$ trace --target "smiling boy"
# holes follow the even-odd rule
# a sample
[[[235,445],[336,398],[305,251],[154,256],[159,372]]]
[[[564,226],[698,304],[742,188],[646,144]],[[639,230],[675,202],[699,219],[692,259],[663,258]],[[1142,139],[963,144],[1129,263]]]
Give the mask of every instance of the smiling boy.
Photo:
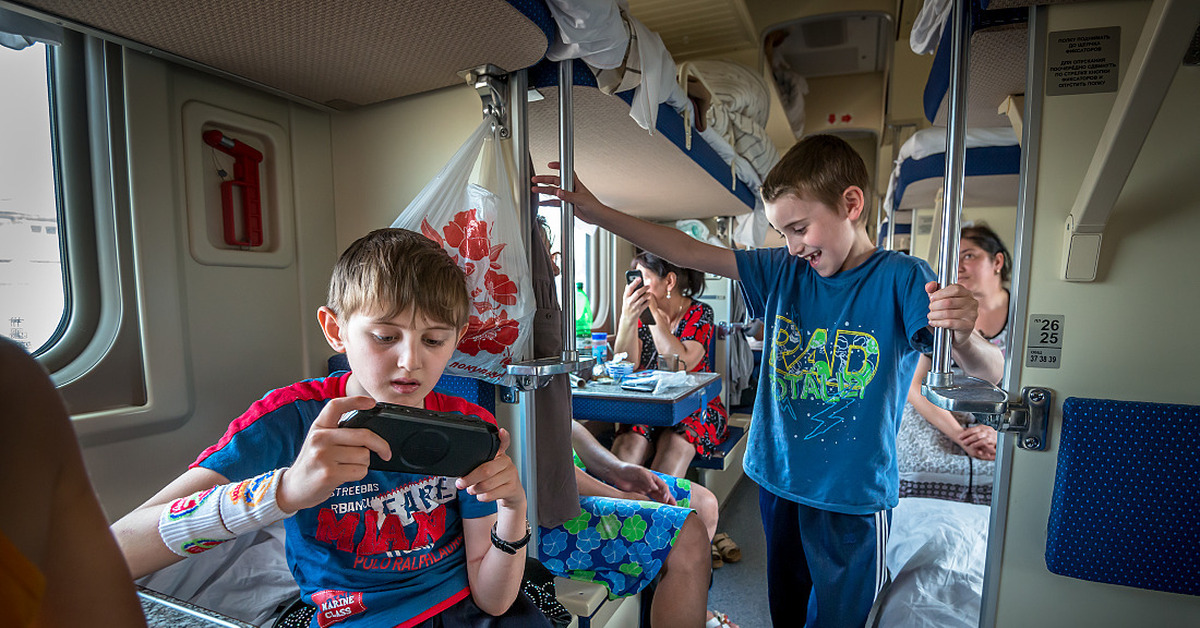
[[[577,215],[677,264],[741,281],[751,316],[766,320],[770,350],[765,351],[745,458],[745,471],[760,487],[760,503],[768,547],[768,593],[774,625],[862,626],[886,577],[885,554],[890,511],[899,502],[895,442],[900,413],[918,356],[932,346],[931,326],[952,330],[952,354],[968,373],[998,382],[1003,360],[1000,352],[973,332],[978,305],[967,289],[955,284],[939,289],[926,262],[897,252],[876,250],[864,227],[870,178],[861,157],[843,140],[828,135],[808,137],[792,147],[766,177],[761,190],[768,220],[785,239],[786,248],[735,251],[700,243],[681,231],[640,220],[604,206],[577,181],[575,192],[562,191],[556,175],[533,176],[534,190],[575,204]]]
[[[392,453],[387,442],[370,430],[338,427],[339,418],[350,410],[371,408],[378,401],[440,411],[474,414],[494,424],[494,418],[483,407],[432,391],[467,326],[469,303],[463,273],[440,247],[422,235],[399,229],[379,229],[359,239],[344,252],[333,269],[327,305],[318,309],[318,321],[331,348],[346,354],[351,370],[271,391],[231,424],[219,442],[203,452],[185,473],[113,527],[135,578],[285,518],[287,559],[304,599],[318,608],[312,625],[358,627],[467,626],[486,616],[501,616],[515,625],[548,625],[544,617],[519,593],[529,532],[525,517],[526,497],[507,449],[510,435],[500,429],[500,453],[459,479],[368,469],[371,451],[388,460]]]

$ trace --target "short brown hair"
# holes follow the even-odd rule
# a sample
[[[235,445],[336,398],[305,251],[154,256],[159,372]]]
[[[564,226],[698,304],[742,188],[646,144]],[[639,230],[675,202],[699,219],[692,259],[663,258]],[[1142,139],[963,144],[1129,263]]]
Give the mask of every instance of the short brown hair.
[[[788,194],[800,197],[807,195],[835,210],[840,208],[840,200],[844,191],[851,186],[858,186],[864,194],[864,208],[870,206],[870,179],[865,163],[859,154],[846,142],[838,137],[830,135],[812,135],[796,143],[769,172],[761,187],[761,194],[764,202],[768,203]]]
[[[420,233],[396,228],[387,228],[373,231],[355,241],[343,253],[333,268],[326,305],[339,316],[348,316],[373,307],[383,311],[384,316],[391,318],[410,308],[433,320],[460,328],[467,324],[470,306],[464,273],[442,247]]]

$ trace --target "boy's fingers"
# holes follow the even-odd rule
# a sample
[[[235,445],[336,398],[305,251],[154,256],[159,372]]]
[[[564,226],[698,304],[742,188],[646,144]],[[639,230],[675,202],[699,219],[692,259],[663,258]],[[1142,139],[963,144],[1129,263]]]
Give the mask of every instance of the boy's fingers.
[[[369,397],[363,396],[354,396],[331,399],[314,421],[313,427],[330,428],[336,428],[343,414],[354,410],[366,410],[375,407],[375,401]]]
[[[511,442],[511,437],[507,430],[503,428],[500,428],[499,433],[500,445],[497,453],[494,459],[504,455]]]

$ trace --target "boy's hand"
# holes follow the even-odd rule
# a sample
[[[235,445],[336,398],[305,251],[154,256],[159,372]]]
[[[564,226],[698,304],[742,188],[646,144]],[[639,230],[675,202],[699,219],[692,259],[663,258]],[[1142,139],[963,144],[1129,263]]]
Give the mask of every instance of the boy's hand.
[[[958,284],[952,284],[938,290],[938,282],[928,282],[925,287],[926,291],[930,296],[930,310],[928,318],[930,326],[950,329],[952,333],[952,344],[960,345],[968,341],[975,330],[975,325],[978,314],[978,303],[969,290]]]
[[[675,505],[676,501],[665,481],[660,477],[645,467],[629,463],[623,463],[614,467],[605,480],[615,487],[625,492],[637,494],[639,499],[645,498],[668,505]]]
[[[327,403],[311,426],[299,454],[291,467],[284,472],[276,495],[279,508],[288,513],[318,505],[330,497],[335,488],[347,482],[361,480],[367,474],[371,450],[387,461],[391,456],[390,446],[382,437],[365,428],[338,428],[338,422],[343,414],[352,410],[366,410],[374,407],[375,401],[369,397],[358,396],[333,399]]]
[[[575,215],[589,223],[593,223],[592,210],[604,206],[582,183],[577,176],[574,181],[574,192],[569,192],[561,188],[561,177],[557,174],[552,175],[536,175],[531,178],[533,183],[538,184],[532,187],[532,192],[556,197],[558,200],[543,200],[538,204],[552,206],[559,205],[561,201],[573,203],[575,207]],[[549,168],[558,171],[561,163],[555,161],[548,164]]]
[[[511,458],[505,453],[512,439],[507,430],[500,428],[500,448],[493,460],[483,463],[466,475],[456,480],[456,488],[466,491],[482,502],[496,501],[500,507],[524,513],[526,506],[526,496],[515,466]]]

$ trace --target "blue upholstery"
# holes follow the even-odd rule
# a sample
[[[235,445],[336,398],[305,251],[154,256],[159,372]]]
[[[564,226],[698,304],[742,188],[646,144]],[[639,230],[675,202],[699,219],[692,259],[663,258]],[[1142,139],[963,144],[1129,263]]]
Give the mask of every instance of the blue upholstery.
[[[495,393],[495,386],[489,382],[447,374],[443,374],[434,388],[435,391],[467,400],[482,407],[494,415],[496,406]],[[344,353],[338,353],[328,357],[327,366],[330,374],[341,371],[348,371],[350,367]]]
[[[1020,174],[1021,147],[1015,144],[1006,146],[984,146],[965,149],[964,177],[994,175]],[[900,166],[896,181],[892,198],[892,207],[896,208],[900,207],[906,188],[914,182],[926,179],[945,177],[945,152],[933,154],[920,159],[906,159]]]
[[[1080,579],[1161,591],[1200,595],[1200,406],[1069,398],[1063,405],[1063,424],[1048,530],[1046,565],[1051,572]]]

